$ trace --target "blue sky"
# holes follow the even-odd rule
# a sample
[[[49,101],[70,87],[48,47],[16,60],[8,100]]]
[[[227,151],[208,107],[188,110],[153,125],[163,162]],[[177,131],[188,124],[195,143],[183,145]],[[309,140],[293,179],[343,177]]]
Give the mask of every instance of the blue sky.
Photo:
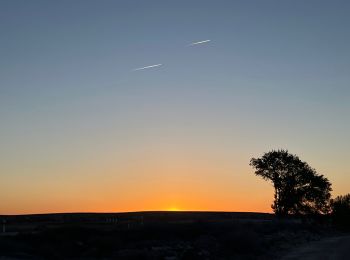
[[[231,181],[233,190],[239,186],[248,186],[252,173],[248,165],[249,159],[271,149],[286,148],[308,162],[332,181],[335,194],[347,192],[350,182],[347,161],[349,156],[350,108],[349,72],[350,62],[349,1],[67,1],[15,1],[0,1],[0,175],[3,180],[0,195],[8,201],[16,200],[15,206],[3,206],[2,212],[16,212],[25,205],[25,197],[41,187],[51,187],[57,178],[62,179],[57,194],[69,183],[78,190],[88,171],[92,183],[99,183],[99,178],[110,178],[121,184],[130,181],[128,165],[137,164],[152,154],[148,171],[171,178],[172,170],[157,169],[157,158],[177,158],[176,164],[191,164],[191,169],[199,169],[197,158],[208,160],[214,165],[224,164],[226,169],[208,173],[208,186],[213,178],[223,180],[214,183],[216,189]],[[14,193],[19,180],[27,183],[22,194]],[[131,71],[136,68],[159,63],[163,66],[140,71]],[[203,45],[187,46],[193,41],[212,40]],[[64,198],[55,198],[63,204],[74,197],[73,193]],[[36,205],[26,211],[41,209],[44,204]],[[216,209],[203,203],[202,209]],[[251,210],[265,207],[251,204]],[[264,184],[257,180],[252,189]],[[236,196],[227,189],[229,199]],[[189,177],[196,177],[195,173],[187,172]],[[228,169],[232,170],[232,177],[227,176]],[[78,170],[76,165],[87,165]],[[194,161],[187,161],[189,155]],[[125,204],[129,195],[125,194]],[[69,210],[63,206],[59,210]],[[144,173],[135,174],[142,177]]]

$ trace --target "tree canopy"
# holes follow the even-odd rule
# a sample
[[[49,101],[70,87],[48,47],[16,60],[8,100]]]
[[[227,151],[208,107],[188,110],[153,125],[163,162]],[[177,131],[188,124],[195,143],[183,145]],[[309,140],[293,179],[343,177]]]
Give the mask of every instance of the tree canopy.
[[[253,158],[250,160],[250,164],[255,170],[256,175],[272,182],[275,190],[274,198],[274,202],[271,207],[277,215],[300,214],[321,214],[328,213],[330,208],[331,184],[328,179],[318,173],[305,162],[301,161],[298,156],[291,154],[286,150],[273,150],[266,153],[260,158]]]

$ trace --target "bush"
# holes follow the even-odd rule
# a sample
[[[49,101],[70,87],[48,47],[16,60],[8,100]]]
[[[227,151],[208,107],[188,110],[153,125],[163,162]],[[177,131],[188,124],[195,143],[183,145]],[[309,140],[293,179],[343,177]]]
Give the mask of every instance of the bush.
[[[346,194],[348,195],[340,196],[336,197],[335,199],[331,201],[332,213],[332,217],[334,224],[340,228],[345,229],[350,229],[350,194]]]

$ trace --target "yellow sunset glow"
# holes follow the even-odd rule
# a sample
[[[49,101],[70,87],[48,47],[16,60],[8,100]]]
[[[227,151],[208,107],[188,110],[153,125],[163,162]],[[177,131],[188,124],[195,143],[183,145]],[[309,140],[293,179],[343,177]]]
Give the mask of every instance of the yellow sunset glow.
[[[166,210],[168,211],[179,211],[181,210],[177,207],[171,207]]]

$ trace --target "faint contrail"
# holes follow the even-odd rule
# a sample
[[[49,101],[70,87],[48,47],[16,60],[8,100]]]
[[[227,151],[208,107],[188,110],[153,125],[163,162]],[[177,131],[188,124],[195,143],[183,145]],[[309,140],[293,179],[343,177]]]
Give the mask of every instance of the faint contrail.
[[[154,64],[156,65],[151,65],[139,68],[133,69],[133,71],[135,71],[151,68],[160,66],[163,64]]]
[[[194,45],[206,43],[212,41],[210,40],[204,40],[202,41],[194,42],[189,45],[189,46],[193,46]]]

